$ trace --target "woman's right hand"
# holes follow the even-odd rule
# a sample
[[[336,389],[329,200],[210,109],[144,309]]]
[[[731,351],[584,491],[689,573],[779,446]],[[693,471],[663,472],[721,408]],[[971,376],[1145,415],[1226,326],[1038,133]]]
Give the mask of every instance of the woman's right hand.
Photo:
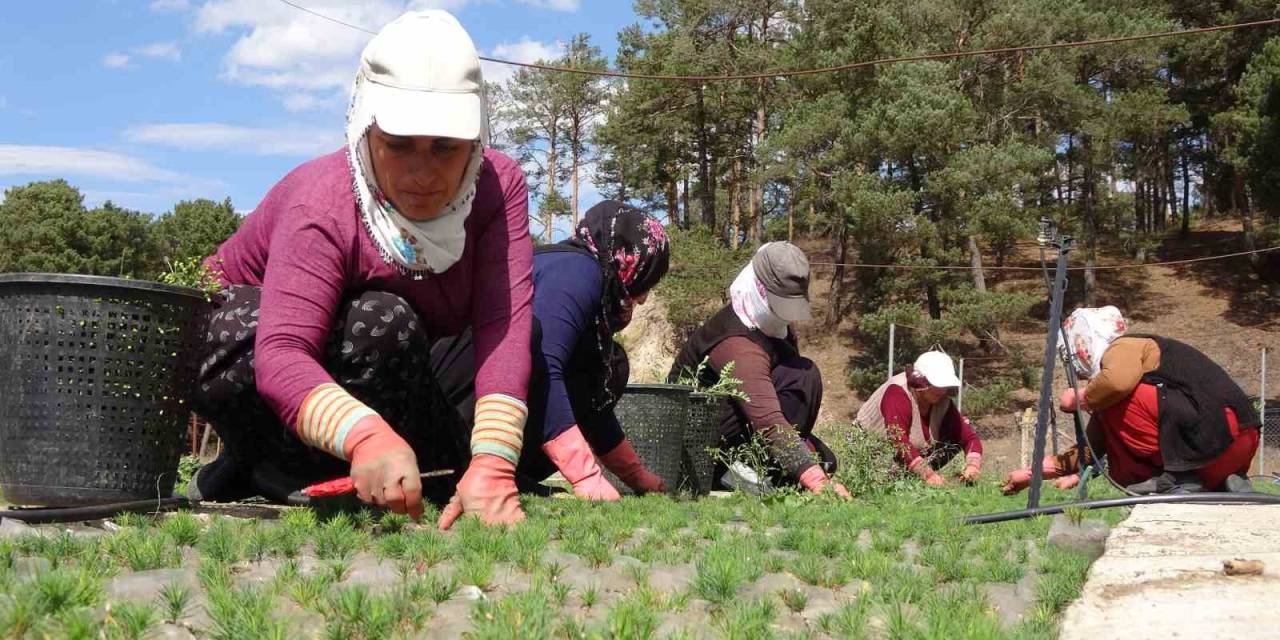
[[[396,513],[408,515],[416,520],[423,514],[423,506],[420,473],[414,450],[380,416],[372,415],[361,419],[351,431],[344,445],[351,463],[350,473],[360,501],[387,508]]]
[[[485,525],[512,525],[524,520],[525,516],[520,506],[515,479],[515,465],[504,458],[487,454],[476,454],[457,486],[456,493],[441,513],[438,523],[439,530],[448,530],[465,512],[479,516]]]

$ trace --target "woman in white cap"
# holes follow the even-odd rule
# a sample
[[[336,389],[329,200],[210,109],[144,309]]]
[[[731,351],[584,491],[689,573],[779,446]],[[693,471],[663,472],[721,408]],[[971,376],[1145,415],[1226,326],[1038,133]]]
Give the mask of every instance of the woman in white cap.
[[[920,355],[914,363],[879,387],[860,408],[856,418],[862,428],[885,433],[896,446],[898,462],[932,486],[939,487],[946,485],[946,479],[937,472],[961,451],[965,452],[965,465],[959,475],[961,481],[972,482],[980,475],[982,460],[982,443],[969,421],[950,400],[950,394],[960,386],[951,357],[940,351],[929,351]]]
[[[771,242],[762,246],[729,287],[730,302],[695,331],[679,353],[668,376],[671,382],[698,370],[705,358],[700,385],[715,386],[727,366],[733,365],[732,375],[742,380],[741,389],[751,400],[734,400],[719,422],[721,448],[730,448],[747,443],[755,434],[763,437],[780,471],[776,480],[796,484],[815,494],[829,488],[845,499],[851,497],[846,487],[830,479],[838,464],[834,454],[813,432],[822,398],[822,377],[815,363],[800,355],[793,323],[812,318],[808,293],[809,264],[802,250],[787,242]]]
[[[194,405],[225,441],[225,453],[197,476],[195,494],[206,499],[234,499],[259,493],[277,499],[306,485],[349,475],[360,500],[416,517],[423,513],[421,471],[444,467],[467,468],[456,486],[426,487],[428,495],[440,501],[454,493],[439,522],[446,528],[464,511],[479,515],[486,523],[511,523],[522,519],[513,473],[521,451],[531,353],[531,243],[528,232],[526,183],[519,164],[487,146],[489,135],[480,63],[469,35],[450,14],[440,11],[408,12],[383,28],[363,50],[348,114],[345,148],[300,165],[274,186],[237,232],[206,261],[225,287],[210,318]],[[469,327],[474,331],[478,365],[475,421],[469,454],[453,451],[445,422],[452,412],[440,401],[428,363],[429,340],[458,333]]]

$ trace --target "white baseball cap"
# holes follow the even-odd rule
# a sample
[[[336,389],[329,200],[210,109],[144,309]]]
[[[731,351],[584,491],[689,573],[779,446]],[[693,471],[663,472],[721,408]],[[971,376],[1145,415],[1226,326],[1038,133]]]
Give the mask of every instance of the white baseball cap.
[[[392,135],[411,136],[431,136],[473,140],[481,139],[485,114],[482,96],[483,82],[481,68],[474,43],[458,21],[446,11],[426,10],[405,13],[384,27],[363,50],[358,73],[363,80],[364,101],[372,108],[374,120],[382,130]]]
[[[952,359],[946,354],[940,351],[929,351],[920,355],[914,363],[914,370],[924,376],[931,386],[939,388],[957,388],[962,385],[956,374]]]

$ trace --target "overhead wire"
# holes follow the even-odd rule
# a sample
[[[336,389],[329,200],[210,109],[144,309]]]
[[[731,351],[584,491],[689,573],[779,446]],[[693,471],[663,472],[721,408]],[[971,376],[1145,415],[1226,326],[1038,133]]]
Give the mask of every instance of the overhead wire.
[[[546,71],[609,78],[690,82],[721,82],[796,77],[834,73],[897,63],[953,59],[1096,46],[1254,28],[1280,24],[1280,17],[1249,22],[1084,40],[922,54],[884,58],[805,69],[783,69],[751,73],[708,75],[679,75],[638,73],[604,69],[586,69],[536,62],[524,62],[488,56],[477,56],[482,60],[497,64]],[[376,32],[314,10],[290,0],[278,0],[283,4],[321,19],[372,35]]]

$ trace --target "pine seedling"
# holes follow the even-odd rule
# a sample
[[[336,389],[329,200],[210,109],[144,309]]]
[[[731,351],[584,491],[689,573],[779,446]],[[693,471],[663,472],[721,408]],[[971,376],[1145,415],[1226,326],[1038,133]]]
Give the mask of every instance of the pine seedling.
[[[189,587],[176,583],[167,583],[161,588],[158,598],[166,620],[171,624],[176,624],[185,614],[191,602],[193,595],[192,591]]]

